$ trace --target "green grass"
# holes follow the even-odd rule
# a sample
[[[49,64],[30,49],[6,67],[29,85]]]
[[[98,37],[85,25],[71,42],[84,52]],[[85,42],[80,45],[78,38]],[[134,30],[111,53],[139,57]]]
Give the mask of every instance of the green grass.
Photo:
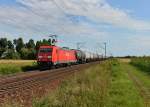
[[[124,64],[126,63],[115,63],[117,64],[113,64],[112,69],[112,80],[111,85],[109,91],[109,93],[107,105],[106,107],[144,107],[144,104],[142,99],[139,94],[139,93],[135,87],[134,83],[130,80],[126,71],[131,68],[128,67]]]
[[[26,60],[25,61],[23,60],[0,60],[0,75],[6,75],[13,74],[26,71],[29,70],[36,69],[37,65],[36,65],[35,61],[32,61],[28,60],[30,61]]]
[[[130,71],[142,82],[145,87],[149,87],[150,90],[150,75],[149,75],[145,72],[144,72],[136,67],[134,66],[132,66],[128,64],[125,65],[125,66],[130,68]]]
[[[150,57],[140,57],[138,58],[132,58],[131,63],[129,63],[133,65],[142,71],[144,71],[149,74],[150,74]]]
[[[33,107],[105,107],[103,106],[107,103],[106,100],[107,92],[110,80],[111,71],[110,70],[110,62],[108,61],[106,62],[101,64],[90,68],[91,69],[88,69],[84,72],[82,72],[78,74],[76,74],[71,78],[69,80],[65,80],[58,89],[54,92],[49,94],[50,95],[46,97],[40,100],[41,101],[37,100],[33,103]]]
[[[121,63],[116,60],[110,60],[112,61],[107,61],[101,64],[91,68],[79,74],[77,74],[71,79],[64,81],[62,85],[53,93],[50,93],[49,96],[45,97],[41,100],[37,100],[33,103],[33,107],[144,107],[144,103],[133,83],[129,78],[127,74],[125,66]]]
[[[142,84],[150,89],[150,58],[148,57],[142,57],[140,58],[136,58],[132,59],[131,63],[129,64],[134,65],[132,67],[130,66],[132,73],[144,83]]]
[[[126,63],[122,63],[115,59],[111,60],[109,60],[101,63],[90,68],[88,68],[84,71],[75,73],[74,75],[67,79],[63,81],[61,85],[55,90],[53,90],[47,95],[42,98],[38,98],[34,99],[33,103],[33,107],[144,107],[144,102],[142,98],[140,96],[138,91],[135,87],[134,83],[130,80],[126,71],[128,70],[132,70],[133,69],[131,65],[127,66]]]

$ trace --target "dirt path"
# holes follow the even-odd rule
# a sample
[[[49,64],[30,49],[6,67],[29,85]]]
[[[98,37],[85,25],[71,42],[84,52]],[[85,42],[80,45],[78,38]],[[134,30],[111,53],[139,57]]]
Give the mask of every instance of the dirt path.
[[[147,87],[144,85],[142,80],[134,74],[132,70],[134,69],[130,69],[130,66],[132,66],[127,64],[126,67],[128,67],[128,68],[127,72],[130,79],[132,80],[136,87],[142,97],[143,97],[144,101],[146,107],[150,107],[150,87]]]

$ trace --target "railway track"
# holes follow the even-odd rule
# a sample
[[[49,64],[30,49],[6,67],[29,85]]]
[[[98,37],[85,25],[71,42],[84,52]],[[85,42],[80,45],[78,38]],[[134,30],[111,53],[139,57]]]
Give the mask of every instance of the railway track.
[[[64,68],[49,70],[41,72],[40,71],[25,73],[8,77],[4,78],[0,78],[0,103],[2,103],[6,100],[17,99],[18,102],[18,96],[20,99],[20,97],[22,98],[20,102],[26,104],[24,103],[29,103],[24,101],[28,100],[24,98],[34,97],[32,95],[33,93],[37,94],[38,90],[41,90],[41,92],[43,88],[42,87],[46,88],[51,86],[52,82],[57,82],[58,84],[60,79],[61,80],[67,76],[68,75],[72,74],[77,71],[79,71],[92,65],[95,64],[100,63],[98,62],[94,62],[85,64],[77,65],[76,65]],[[26,96],[29,95],[29,97]],[[42,93],[43,95],[43,92]]]

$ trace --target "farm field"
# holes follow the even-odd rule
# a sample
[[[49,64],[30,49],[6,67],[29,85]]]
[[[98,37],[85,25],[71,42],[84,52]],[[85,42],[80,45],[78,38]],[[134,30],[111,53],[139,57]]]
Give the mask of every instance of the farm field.
[[[18,73],[29,70],[31,69],[31,70],[35,68],[36,68],[37,64],[36,66],[36,61],[34,60],[0,60],[0,73],[1,77],[3,75],[8,75]]]

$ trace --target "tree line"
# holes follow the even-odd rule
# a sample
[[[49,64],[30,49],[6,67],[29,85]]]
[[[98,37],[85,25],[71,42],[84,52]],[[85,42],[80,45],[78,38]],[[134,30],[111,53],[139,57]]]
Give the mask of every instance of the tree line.
[[[6,38],[0,38],[0,59],[20,59],[31,60],[36,59],[36,55],[38,51],[39,47],[39,46],[44,45],[51,45],[51,39],[45,39],[38,41],[37,40],[35,44],[35,41],[32,39],[31,39],[27,42],[25,43],[23,39],[24,38],[19,38],[12,40],[14,41],[9,40]]]

